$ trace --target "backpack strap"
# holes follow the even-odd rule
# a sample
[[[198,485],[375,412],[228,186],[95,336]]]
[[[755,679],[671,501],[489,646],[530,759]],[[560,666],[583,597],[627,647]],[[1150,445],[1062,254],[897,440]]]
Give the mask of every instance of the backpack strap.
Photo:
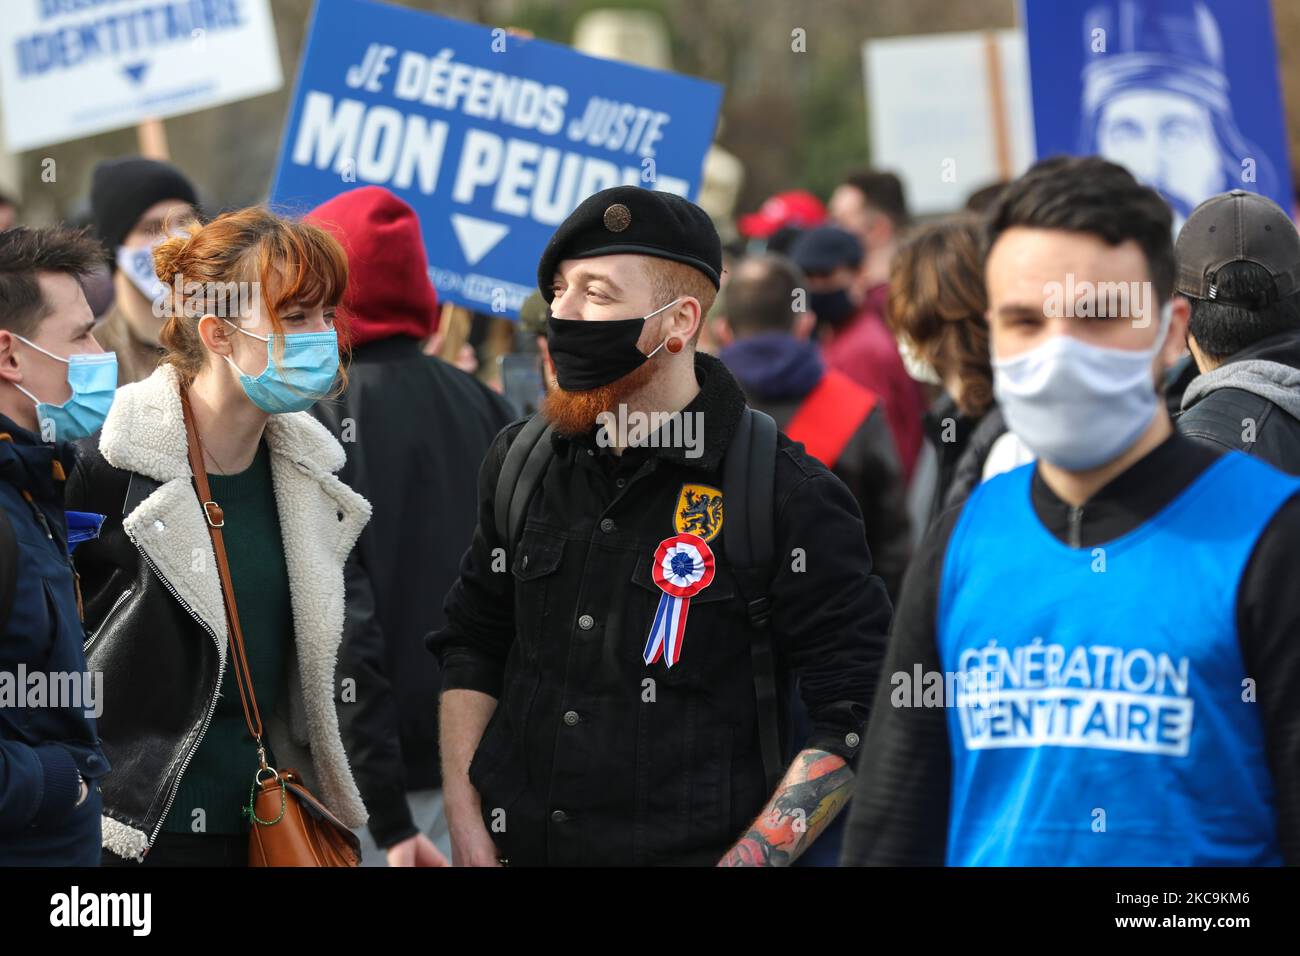
[[[498,479],[494,499],[495,526],[498,536],[508,549],[513,548],[520,534],[529,502],[555,452],[550,439],[552,428],[542,415],[536,413],[518,433],[507,451]]]
[[[729,446],[724,465],[724,493],[731,519],[724,541],[728,562],[736,572],[755,637],[750,644],[761,755],[769,793],[775,790],[785,772],[781,745],[774,648],[770,628],[770,598],[768,593],[775,555],[774,534],[774,486],[777,434],[776,422],[768,415],[747,406]]]

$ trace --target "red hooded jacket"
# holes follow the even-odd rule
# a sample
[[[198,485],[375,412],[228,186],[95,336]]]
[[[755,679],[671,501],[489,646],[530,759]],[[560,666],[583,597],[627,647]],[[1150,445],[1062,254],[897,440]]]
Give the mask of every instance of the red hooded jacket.
[[[429,277],[427,259],[418,217],[412,207],[389,191],[377,186],[365,186],[348,191],[318,206],[304,218],[328,231],[343,245],[349,261],[348,289],[342,306],[352,347],[400,335],[423,340],[438,329],[437,293]]]

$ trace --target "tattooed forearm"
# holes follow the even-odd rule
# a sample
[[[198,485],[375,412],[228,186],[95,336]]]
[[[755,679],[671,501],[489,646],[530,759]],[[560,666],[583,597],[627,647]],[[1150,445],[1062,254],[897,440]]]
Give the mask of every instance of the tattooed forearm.
[[[848,800],[852,789],[853,773],[843,758],[818,750],[805,750],[798,755],[769,804],[748,831],[720,862],[719,866],[787,866],[794,862],[836,815]]]

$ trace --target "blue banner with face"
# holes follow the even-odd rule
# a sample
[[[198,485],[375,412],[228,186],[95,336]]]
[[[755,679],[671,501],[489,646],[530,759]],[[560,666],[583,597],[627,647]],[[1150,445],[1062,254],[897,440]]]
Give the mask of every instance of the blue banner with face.
[[[1029,55],[1036,145],[1039,159],[1058,154],[1099,154],[1125,166],[1140,180],[1160,191],[1173,207],[1178,227],[1201,201],[1236,187],[1268,196],[1290,213],[1293,199],[1270,0],[1023,0]]]
[[[408,202],[420,216],[432,279],[441,299],[480,311],[516,316],[521,302],[534,290],[537,259],[556,226],[587,196],[612,185],[635,184],[696,198],[720,108],[722,87],[698,79],[587,56],[566,47],[488,27],[365,0],[318,0],[282,146],[271,200],[280,211],[301,213],[352,187],[369,184],[383,185]]]

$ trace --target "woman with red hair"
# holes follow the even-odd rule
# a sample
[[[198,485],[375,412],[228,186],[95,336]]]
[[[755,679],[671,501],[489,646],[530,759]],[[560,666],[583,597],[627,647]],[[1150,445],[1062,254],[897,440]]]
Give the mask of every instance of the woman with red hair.
[[[75,559],[85,600],[88,667],[104,674],[100,734],[113,771],[103,782],[105,864],[134,859],[164,865],[246,865],[252,788],[260,768],[295,768],[311,791],[347,826],[360,826],[367,816],[344,751],[335,704],[335,664],[343,627],[343,563],[369,516],[369,504],[335,477],[345,458],[340,444],[304,409],[342,386],[335,312],[347,284],[347,260],[338,243],[320,228],[254,208],[228,214],[165,241],[154,252],[157,276],[170,287],[162,364],[148,379],[120,388],[101,433],[82,443],[80,460],[68,484],[68,507],[107,515],[100,539],[80,546]],[[209,526],[221,528],[227,567],[220,569]],[[222,579],[232,585],[236,613],[228,613]],[[251,677],[251,696],[238,675]]]

